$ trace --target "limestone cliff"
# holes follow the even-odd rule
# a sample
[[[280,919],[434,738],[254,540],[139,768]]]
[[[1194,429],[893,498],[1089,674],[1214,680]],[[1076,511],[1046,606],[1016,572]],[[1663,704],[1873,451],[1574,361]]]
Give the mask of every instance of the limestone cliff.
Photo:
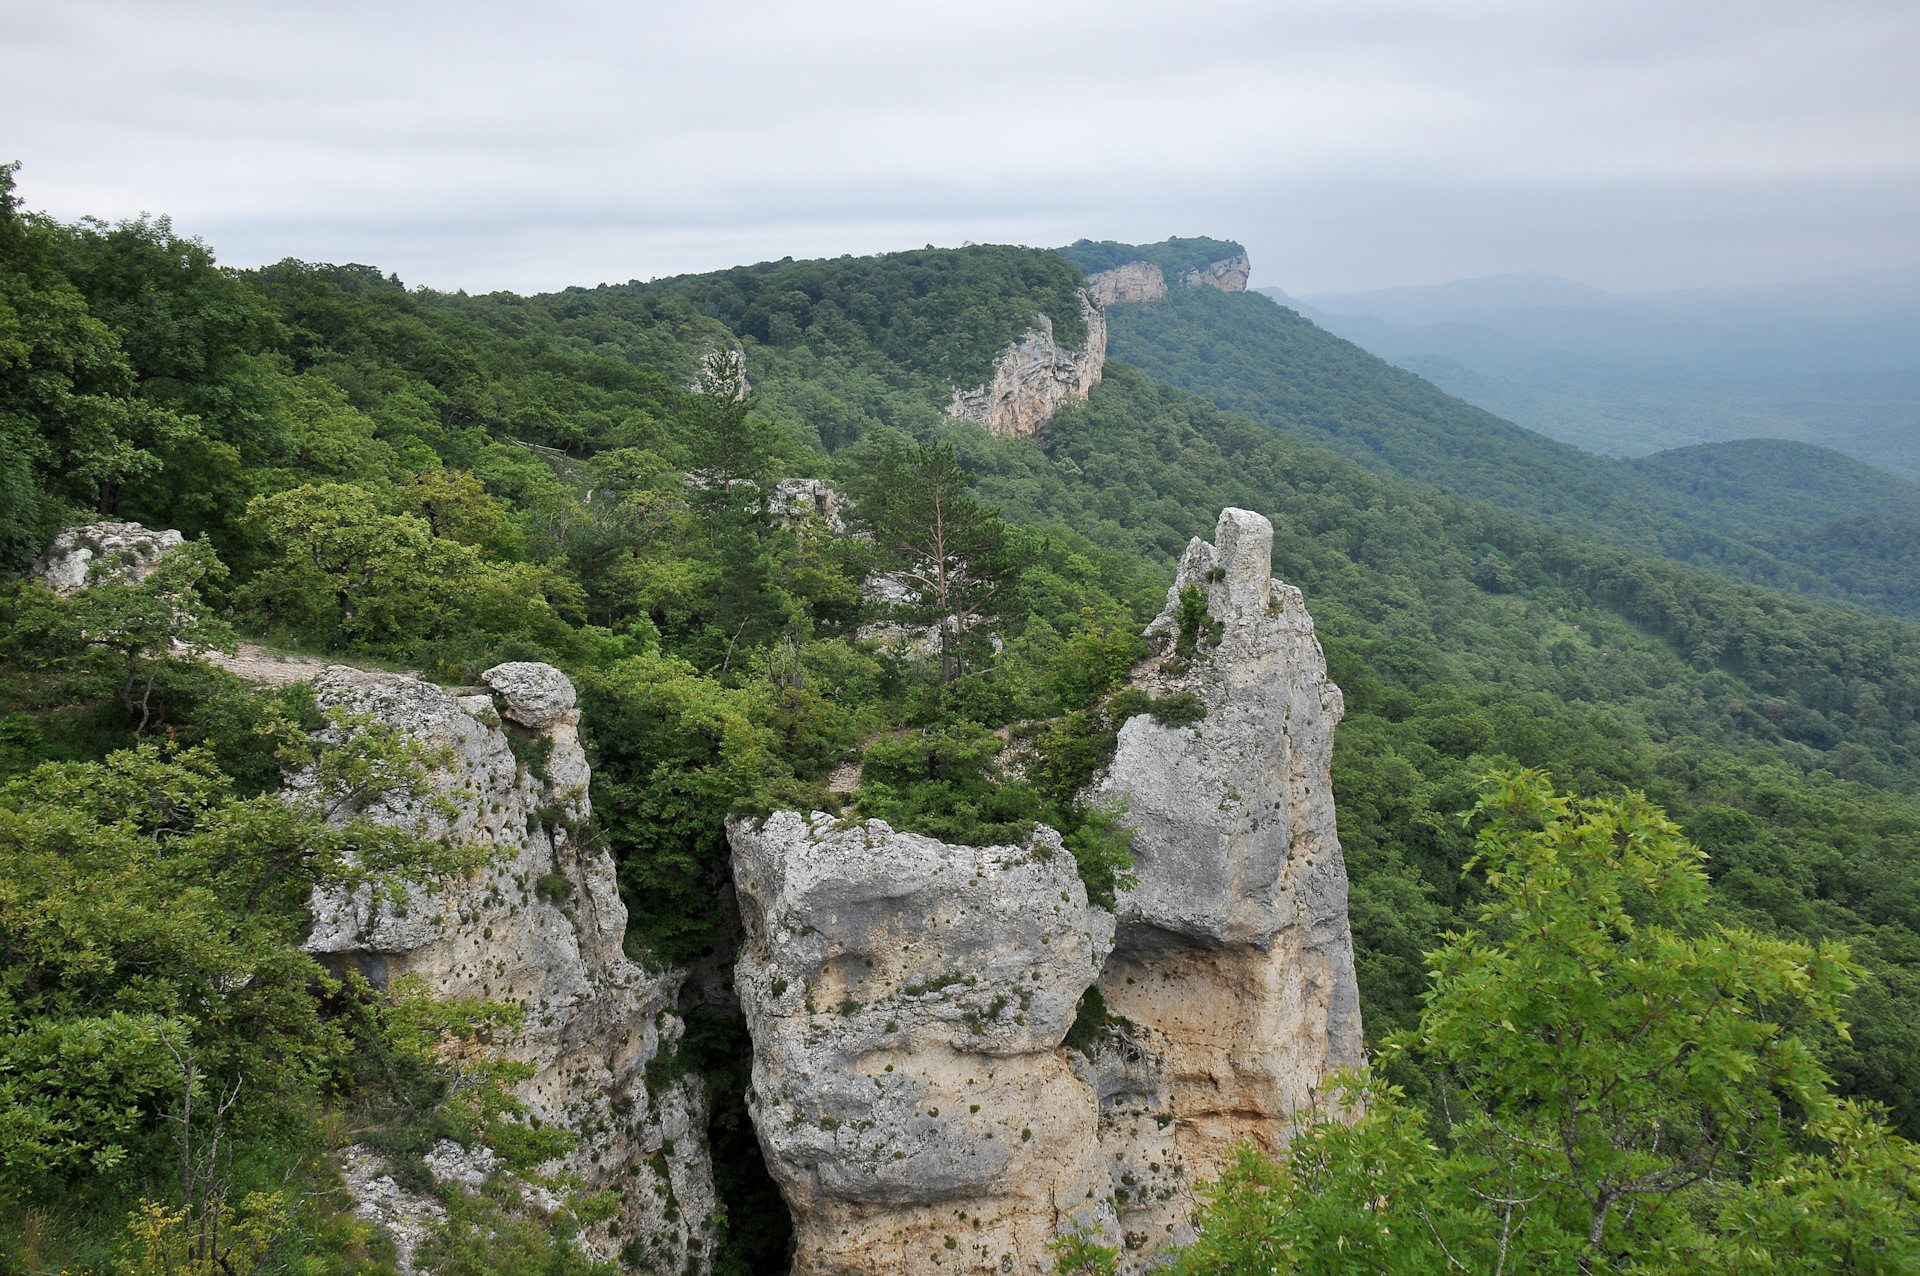
[[[1000,353],[989,382],[969,390],[955,389],[947,414],[977,423],[996,435],[1031,438],[1069,400],[1083,400],[1102,377],[1108,332],[1103,312],[1082,292],[1082,312],[1088,333],[1085,349],[1076,351],[1055,344],[1051,319],[1044,315],[1035,316],[1035,327]]]
[[[315,923],[306,949],[338,969],[355,969],[382,986],[406,974],[420,976],[434,995],[515,1000],[527,1011],[523,1032],[505,1054],[535,1069],[518,1094],[543,1122],[562,1124],[581,1137],[564,1165],[594,1187],[621,1190],[621,1212],[586,1238],[605,1258],[625,1250],[643,1271],[704,1272],[716,1225],[711,1170],[705,1153],[703,1097],[695,1078],[682,1078],[649,1091],[644,1068],[681,1033],[673,1002],[681,976],[648,974],[621,951],[628,913],[616,892],[614,866],[605,850],[578,835],[589,814],[589,770],[575,730],[574,688],[557,669],[516,662],[487,671],[491,694],[456,695],[417,679],[332,667],[314,681],[320,707],[342,706],[401,728],[451,757],[433,781],[456,804],[453,822],[408,805],[375,808],[371,816],[407,827],[424,818],[427,832],[498,848],[494,862],[473,880],[412,892],[404,910],[323,892],[312,900]],[[491,1157],[447,1145],[444,1159],[461,1163],[455,1178],[484,1180]]]
[[[1182,276],[1183,282],[1189,286],[1211,286],[1230,293],[1245,291],[1250,274],[1250,257],[1243,253],[1234,257],[1216,261],[1203,268],[1189,271]]]
[[[1140,1260],[1169,1240],[1187,1240],[1194,1185],[1218,1176],[1227,1149],[1244,1139],[1275,1149],[1328,1072],[1364,1061],[1346,890],[1329,774],[1333,731],[1343,711],[1299,591],[1271,577],[1272,525],[1261,515],[1229,508],[1220,515],[1215,542],[1191,541],[1161,615],[1147,630],[1164,652],[1136,670],[1135,684],[1156,697],[1190,691],[1206,705],[1206,718],[1188,727],[1167,727],[1144,715],[1128,720],[1096,797],[1125,805],[1134,832],[1136,887],[1119,898],[1116,946],[1100,977],[1108,1007],[1130,1022],[1096,1053],[1102,1112],[1100,1143],[1128,1252]],[[1215,632],[1200,631],[1190,655],[1178,650],[1180,593],[1189,586],[1204,591]]]
[[[1045,1245],[1070,1218],[1104,1228],[1112,1218],[1096,1137],[1098,1105],[1085,1060],[1060,1047],[1083,991],[1093,982],[1112,942],[1112,915],[1088,902],[1072,860],[1051,830],[1040,829],[1028,847],[967,848],[894,831],[881,821],[848,822],[789,811],[729,826],[744,935],[735,981],[754,1040],[753,1117],[768,1164],[794,1215],[797,1273],[1046,1272],[1053,1266]]]
[[[1121,304],[1137,304],[1157,300],[1167,295],[1167,282],[1161,266],[1139,259],[1087,277],[1087,292],[1093,301],[1103,307]],[[1250,274],[1250,258],[1243,254],[1213,262],[1203,268],[1188,270],[1181,275],[1181,282],[1190,287],[1211,286],[1226,292],[1241,292],[1245,290]]]
[[[1102,307],[1120,304],[1136,304],[1160,299],[1166,295],[1167,287],[1164,273],[1158,265],[1144,261],[1133,261],[1087,277],[1087,289],[1091,298]]]

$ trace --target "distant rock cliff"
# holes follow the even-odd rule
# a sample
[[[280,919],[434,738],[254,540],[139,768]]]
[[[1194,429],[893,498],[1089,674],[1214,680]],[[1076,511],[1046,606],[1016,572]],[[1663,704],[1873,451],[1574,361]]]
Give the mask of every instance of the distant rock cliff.
[[[1250,274],[1250,257],[1243,252],[1237,256],[1213,262],[1204,268],[1188,271],[1182,277],[1183,282],[1189,286],[1211,286],[1226,292],[1241,292],[1245,290]]]
[[[1088,338],[1083,351],[1056,345],[1051,319],[1044,315],[1035,316],[1035,327],[1000,353],[989,382],[969,390],[956,389],[946,412],[952,416],[973,421],[997,436],[1032,437],[1068,400],[1083,400],[1101,378],[1106,353],[1107,329],[1103,312],[1083,292],[1082,311]]]
[[[735,978],[754,1045],[754,1123],[799,1235],[795,1273],[1050,1272],[1046,1239],[1087,1226],[1122,1246],[1127,1270],[1144,1270],[1162,1245],[1190,1239],[1196,1185],[1219,1175],[1227,1148],[1244,1138],[1275,1149],[1331,1070],[1362,1063],[1361,1027],[1329,773],[1333,729],[1343,712],[1298,590],[1271,579],[1272,525],[1256,513],[1227,509],[1213,543],[1191,542],[1163,613],[1148,630],[1162,651],[1135,671],[1135,684],[1157,696],[1191,692],[1208,710],[1193,726],[1165,727],[1146,714],[1130,719],[1092,796],[1126,808],[1135,832],[1137,887],[1121,895],[1115,914],[1088,903],[1070,857],[1044,828],[1029,847],[956,847],[870,823],[788,812],[729,826],[746,935]],[[1084,1053],[1062,1047],[1077,1002],[1096,980],[1115,1020]],[[1188,645],[1178,641],[1180,592],[1202,590],[1211,619]]]
[[[1087,291],[1092,300],[1103,307],[1121,304],[1136,304],[1157,300],[1167,295],[1167,281],[1160,266],[1144,260],[1131,261],[1087,277]],[[1182,273],[1181,282],[1189,287],[1210,286],[1226,292],[1241,292],[1245,290],[1250,273],[1250,258],[1243,253]]]
[[[627,959],[622,948],[628,913],[616,890],[613,862],[604,849],[577,837],[590,812],[587,764],[577,736],[574,688],[548,664],[513,663],[487,671],[491,693],[460,696],[413,678],[332,667],[314,681],[318,704],[369,714],[451,754],[434,783],[456,806],[454,821],[408,806],[374,808],[372,817],[406,827],[425,817],[425,832],[499,848],[499,858],[476,879],[412,893],[403,911],[359,895],[315,894],[309,951],[337,969],[358,971],[382,987],[409,973],[422,978],[433,995],[513,1000],[526,1008],[525,1027],[504,1055],[535,1068],[518,1095],[543,1122],[561,1124],[581,1137],[564,1164],[594,1188],[618,1188],[622,1204],[612,1225],[598,1224],[585,1239],[605,1258],[625,1250],[644,1271],[705,1272],[713,1247],[715,1199],[704,1139],[704,1098],[697,1078],[682,1077],[650,1091],[644,1074],[647,1063],[676,1042],[682,1027],[673,1007],[682,974],[651,975]],[[493,1158],[483,1149],[465,1152],[449,1142],[439,1150],[449,1176],[472,1183],[486,1179]],[[349,1168],[369,1215],[393,1223],[374,1168]],[[508,733],[525,743],[520,760]]]
[[[1119,304],[1136,304],[1159,299],[1166,295],[1167,287],[1164,273],[1158,265],[1144,261],[1134,261],[1087,277],[1087,290],[1092,299],[1103,307]]]

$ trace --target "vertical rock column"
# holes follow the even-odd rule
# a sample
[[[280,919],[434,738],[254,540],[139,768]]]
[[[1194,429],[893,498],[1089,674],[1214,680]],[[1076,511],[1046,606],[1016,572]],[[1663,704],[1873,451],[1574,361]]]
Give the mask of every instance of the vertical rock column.
[[[1099,980],[1108,1007],[1130,1023],[1103,1043],[1095,1058],[1102,1103],[1100,1143],[1128,1257],[1138,1264],[1167,1242],[1189,1240],[1194,1185],[1218,1177],[1230,1146],[1244,1139],[1275,1150],[1329,1072],[1364,1061],[1345,879],[1328,772],[1334,731],[1343,711],[1299,590],[1271,578],[1272,525],[1259,514],[1228,508],[1220,515],[1215,542],[1191,541],[1161,615],[1146,631],[1163,653],[1136,669],[1135,685],[1159,697],[1189,691],[1206,704],[1206,718],[1187,727],[1168,727],[1143,714],[1123,725],[1114,761],[1095,788],[1096,799],[1125,804],[1135,837],[1137,887],[1119,897],[1115,948]],[[1204,593],[1208,612],[1190,654],[1178,653],[1180,592],[1190,586]]]
[[[759,825],[738,820],[729,827],[744,933],[735,982],[754,1043],[753,1118],[770,1169],[791,1208],[796,1231],[795,1273],[1041,1273],[1053,1270],[1047,1242],[1076,1220],[1105,1229],[1113,1221],[1096,1139],[1097,1103],[1086,1062],[1060,1045],[1111,944],[1112,915],[1088,903],[1072,859],[1051,829],[1039,829],[1030,847],[965,847],[894,831],[882,821],[854,823],[783,810]]]
[[[315,924],[306,948],[337,969],[358,971],[382,987],[408,974],[421,978],[432,995],[514,1001],[526,1011],[523,1031],[504,1054],[535,1069],[517,1091],[535,1117],[575,1131],[580,1142],[561,1168],[577,1172],[592,1189],[619,1188],[622,1210],[584,1238],[604,1257],[623,1254],[640,1270],[700,1273],[710,1265],[716,1206],[704,1138],[704,1100],[696,1078],[679,1078],[650,1093],[644,1074],[649,1061],[676,1044],[682,1026],[672,1011],[681,973],[649,974],[625,957],[622,947],[628,912],[618,895],[611,856],[577,836],[590,814],[588,767],[577,736],[574,688],[560,671],[544,664],[511,663],[486,672],[492,694],[460,697],[418,680],[334,666],[314,681],[318,704],[371,716],[451,755],[433,783],[457,808],[453,822],[406,803],[375,807],[366,814],[386,822],[497,849],[493,863],[471,880],[411,891],[405,910],[373,905],[365,888],[352,897],[319,892],[312,902]],[[438,1160],[461,1166],[460,1182],[484,1181],[493,1156],[446,1144]]]

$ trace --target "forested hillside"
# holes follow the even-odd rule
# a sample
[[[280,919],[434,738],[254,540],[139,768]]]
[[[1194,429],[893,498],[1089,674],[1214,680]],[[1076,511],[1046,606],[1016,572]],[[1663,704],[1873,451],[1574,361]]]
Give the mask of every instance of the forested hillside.
[[[1785,939],[1845,940],[1864,970],[1844,1035],[1815,1021],[1802,1031],[1842,1094],[1885,1104],[1897,1129],[1920,1130],[1920,651],[1912,626],[1726,579],[1588,532],[1637,517],[1596,468],[1528,486],[1484,439],[1508,439],[1409,376],[1387,381],[1265,300],[1176,288],[1158,313],[1184,336],[1161,356],[1178,376],[1114,361],[1089,400],[1057,415],[1040,441],[996,439],[940,411],[1038,311],[1071,337],[1080,269],[1058,254],[992,246],[795,263],[529,297],[431,293],[364,266],[280,265],[230,272],[164,222],[65,225],[15,210],[0,217],[0,484],[5,484],[0,723],[0,1199],[25,1203],[0,1223],[8,1260],[27,1271],[144,1270],[128,1211],[173,1191],[182,1056],[230,1101],[227,1194],[275,1222],[279,1260],[313,1273],[390,1271],[392,1254],[330,1194],[329,1152],[354,1137],[414,1163],[435,1138],[513,1140],[527,1165],[550,1149],[452,1060],[510,1018],[473,1023],[329,975],[298,951],[308,888],[348,873],[356,843],[274,797],[284,765],[408,779],[420,758],[330,754],[304,689],[256,690],[168,645],[189,620],[209,645],[241,638],[468,683],[498,660],[550,660],[579,686],[599,833],[618,859],[635,957],[662,965],[724,960],[734,924],[722,820],[779,805],[823,806],[978,845],[1058,827],[1096,900],[1125,887],[1125,829],[1080,796],[1129,714],[1192,712],[1122,688],[1182,547],[1231,503],[1273,519],[1275,571],[1303,589],[1347,705],[1334,770],[1367,1030],[1376,1045],[1418,1016],[1428,953],[1488,900],[1462,813],[1494,767],[1537,766],[1588,795],[1643,790],[1708,851],[1707,917]],[[747,1041],[737,1018],[693,997],[677,1066],[706,1077],[725,1226],[719,1272],[783,1271],[788,1226],[747,1122]],[[67,600],[22,575],[57,528],[109,516],[205,539],[152,587],[101,586]],[[447,1271],[561,1274],[595,1269],[567,1240],[595,1204],[571,1200],[536,1225],[478,1197],[434,1252]],[[966,567],[953,595],[881,606],[861,593],[868,574],[937,552]],[[771,508],[781,478],[831,478],[867,539]],[[1213,361],[1252,403],[1280,395],[1286,432],[1170,383]],[[1259,365],[1231,326],[1258,304],[1259,322],[1313,356]],[[1452,492],[1379,472],[1409,438]],[[435,849],[383,842],[396,874],[434,872]],[[1140,350],[1150,311],[1115,309],[1116,350]],[[926,508],[936,492],[954,544],[926,549]],[[857,790],[830,793],[829,776],[862,763]],[[1484,475],[1487,501],[1465,499],[1460,473]]]
[[[1884,529],[1896,543],[1888,550],[1863,526],[1836,527],[1801,500],[1784,509],[1768,493],[1722,486],[1717,499],[1701,501],[1689,486],[1668,481],[1653,458],[1625,463],[1585,452],[1495,417],[1317,327],[1259,293],[1226,294],[1204,289],[1177,289],[1153,304],[1115,307],[1109,318],[1111,354],[1163,380],[1205,395],[1215,403],[1357,460],[1370,468],[1488,502],[1593,538],[1703,566],[1739,580],[1843,600],[1885,614],[1920,617],[1920,583],[1910,546],[1915,530],[1904,521]],[[1820,468],[1838,477],[1845,458],[1820,456]],[[1872,490],[1909,483],[1879,474]]]

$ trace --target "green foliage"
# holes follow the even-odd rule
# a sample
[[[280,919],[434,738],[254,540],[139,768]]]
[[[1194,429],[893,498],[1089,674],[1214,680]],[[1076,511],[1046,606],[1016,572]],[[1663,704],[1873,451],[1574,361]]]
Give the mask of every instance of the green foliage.
[[[1056,254],[986,244],[953,250],[928,249],[831,262],[773,262],[711,274],[653,281],[645,291],[690,299],[700,312],[718,319],[739,335],[773,346],[805,345],[818,356],[868,346],[890,364],[934,378],[936,389],[984,383],[1000,350],[1031,327],[1037,312],[1050,317],[1056,340],[1078,348],[1087,337],[1079,303],[1079,272]]]
[[[1843,949],[1767,939],[1710,923],[1701,853],[1640,795],[1582,800],[1557,795],[1537,771],[1493,775],[1475,811],[1485,820],[1477,840],[1489,892],[1480,930],[1453,935],[1431,959],[1435,983],[1417,1027],[1397,1036],[1388,1050],[1437,1067],[1436,1111],[1425,1114],[1380,1076],[1336,1081],[1331,1104],[1295,1136],[1278,1162],[1245,1148],[1209,1196],[1199,1241],[1176,1257],[1175,1272],[1419,1272],[1455,1267],[1493,1272],[1906,1270],[1920,1252],[1920,1198],[1914,1149],[1855,1106],[1837,1102],[1803,1032],[1840,1026],[1838,1004],[1855,977]]]
[[[1174,237],[1156,244],[1136,246],[1109,241],[1080,240],[1059,252],[1089,276],[1131,262],[1144,260],[1160,267],[1170,286],[1177,284],[1186,273],[1203,269],[1215,262],[1226,260],[1245,254],[1245,248],[1237,242],[1217,240],[1205,237],[1185,238]]]

